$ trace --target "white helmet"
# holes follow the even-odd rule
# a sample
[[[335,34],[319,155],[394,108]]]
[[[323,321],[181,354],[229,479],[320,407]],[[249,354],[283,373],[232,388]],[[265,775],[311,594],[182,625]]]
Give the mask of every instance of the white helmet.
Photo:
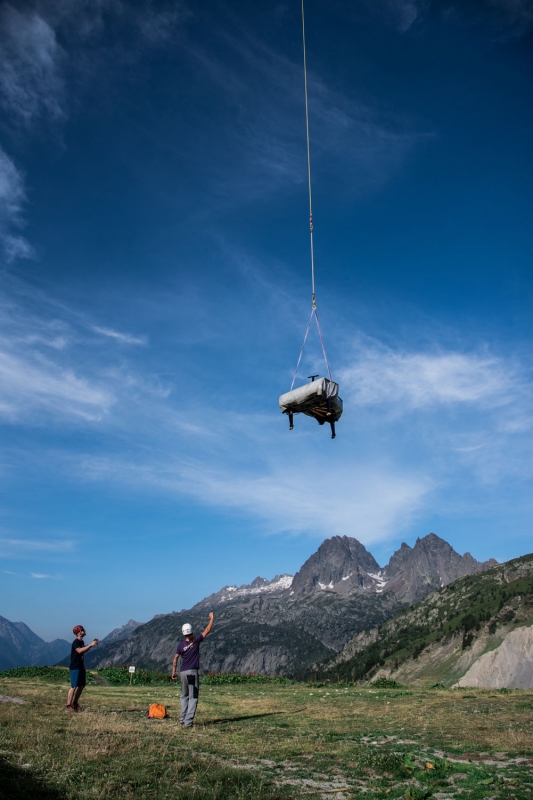
[[[186,636],[192,634],[193,630],[192,625],[188,623],[187,623],[182,626],[182,634]]]

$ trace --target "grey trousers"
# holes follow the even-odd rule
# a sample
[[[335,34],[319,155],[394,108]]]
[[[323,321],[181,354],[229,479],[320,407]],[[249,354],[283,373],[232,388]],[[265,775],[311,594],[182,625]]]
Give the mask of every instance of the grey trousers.
[[[181,707],[180,720],[186,727],[192,726],[198,702],[199,690],[199,674],[198,670],[188,670],[180,672],[181,682],[181,688],[180,705]]]

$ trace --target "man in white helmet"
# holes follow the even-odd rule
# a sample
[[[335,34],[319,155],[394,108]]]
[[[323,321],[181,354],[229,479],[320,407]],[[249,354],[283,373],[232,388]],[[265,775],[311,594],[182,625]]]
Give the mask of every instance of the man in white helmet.
[[[199,649],[201,643],[212,630],[214,615],[210,611],[209,616],[209,622],[205,630],[198,637],[194,636],[192,627],[188,622],[182,626],[182,633],[185,637],[184,641],[180,642],[177,647],[172,666],[172,678],[175,679],[178,660],[181,655],[181,666],[180,670],[181,684],[181,690],[180,703],[181,707],[180,722],[186,727],[192,727],[198,701],[199,689]]]

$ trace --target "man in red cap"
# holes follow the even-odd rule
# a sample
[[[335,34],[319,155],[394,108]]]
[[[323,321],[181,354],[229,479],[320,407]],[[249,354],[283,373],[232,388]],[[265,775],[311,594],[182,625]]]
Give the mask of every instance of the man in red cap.
[[[66,710],[76,712],[82,710],[78,702],[82,692],[86,684],[86,671],[84,663],[84,654],[94,646],[98,644],[98,639],[94,639],[89,645],[85,645],[83,638],[86,634],[84,627],[80,625],[76,625],[73,629],[76,638],[72,644],[71,649],[70,674],[71,688],[69,689]]]

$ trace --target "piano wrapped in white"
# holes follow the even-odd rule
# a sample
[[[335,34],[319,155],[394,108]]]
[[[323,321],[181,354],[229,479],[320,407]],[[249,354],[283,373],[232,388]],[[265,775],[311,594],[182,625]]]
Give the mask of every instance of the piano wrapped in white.
[[[339,388],[338,384],[326,378],[319,379],[279,396],[279,404],[281,411],[289,416],[290,429],[293,430],[293,414],[303,413],[316,419],[321,425],[328,421],[331,425],[333,439],[335,437],[335,422],[338,421],[343,411],[343,405],[342,400],[338,395]]]

